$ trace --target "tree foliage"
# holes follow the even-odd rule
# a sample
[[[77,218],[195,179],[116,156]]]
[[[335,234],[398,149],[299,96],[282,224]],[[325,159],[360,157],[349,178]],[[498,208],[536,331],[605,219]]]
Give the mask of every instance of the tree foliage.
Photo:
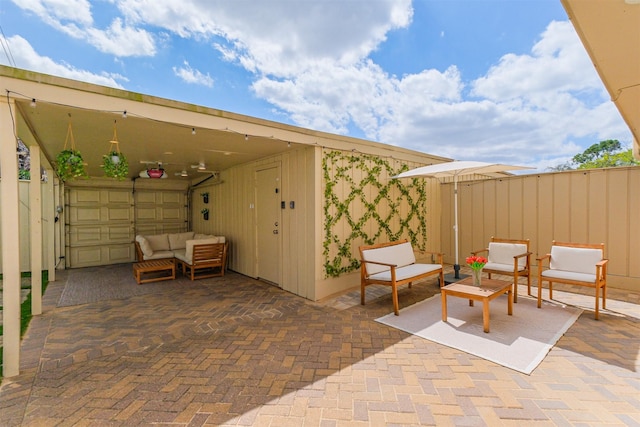
[[[640,165],[638,161],[633,158],[631,149],[625,150],[618,140],[604,140],[589,147],[583,152],[575,155],[571,160],[555,167],[550,168],[551,170],[558,171],[580,169],[605,168],[610,167],[625,166]]]

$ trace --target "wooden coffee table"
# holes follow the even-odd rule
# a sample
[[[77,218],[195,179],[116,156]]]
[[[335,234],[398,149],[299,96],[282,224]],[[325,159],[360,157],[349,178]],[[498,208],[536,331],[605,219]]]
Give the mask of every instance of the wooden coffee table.
[[[447,295],[451,296],[469,299],[469,305],[473,306],[475,301],[482,301],[483,305],[483,328],[485,333],[489,333],[489,302],[503,294],[508,293],[508,315],[512,315],[513,309],[513,283],[507,281],[483,278],[482,283],[480,287],[473,285],[473,279],[469,277],[460,281],[448,285],[441,288],[442,312],[442,321],[447,322]]]
[[[138,284],[164,280],[171,280],[176,278],[176,268],[174,258],[169,259],[162,259],[152,260],[135,263],[133,266],[133,271],[135,279]],[[154,274],[153,277],[143,278],[141,276],[146,273],[165,273],[162,275]]]

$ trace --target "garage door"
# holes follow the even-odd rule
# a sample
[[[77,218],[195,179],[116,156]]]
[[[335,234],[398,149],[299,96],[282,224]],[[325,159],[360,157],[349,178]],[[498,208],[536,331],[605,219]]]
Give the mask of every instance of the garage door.
[[[79,188],[67,187],[65,196],[66,202],[65,216],[66,244],[65,259],[67,268],[86,267],[131,262],[135,260],[134,238],[136,234],[151,234],[186,231],[188,227],[187,218],[187,193],[182,191],[138,190],[134,193],[129,189],[83,187]]]

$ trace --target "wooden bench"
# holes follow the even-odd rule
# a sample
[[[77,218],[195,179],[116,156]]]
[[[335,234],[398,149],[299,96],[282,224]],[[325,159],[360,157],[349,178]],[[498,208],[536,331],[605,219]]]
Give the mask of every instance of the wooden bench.
[[[397,290],[399,285],[408,284],[410,288],[413,282],[433,275],[440,275],[440,287],[444,286],[444,272],[442,262],[443,254],[434,252],[421,252],[437,257],[437,263],[429,264],[417,263],[411,243],[407,239],[399,241],[360,246],[361,264],[361,304],[365,305],[365,290],[366,286],[377,284],[391,286],[394,311],[395,315],[399,315],[399,307]]]
[[[133,266],[133,270],[134,276],[138,285],[150,282],[175,279],[176,275],[176,266],[173,258],[169,259],[163,259],[153,260],[135,263]],[[156,275],[150,278],[143,278],[143,274],[152,273],[161,273],[164,272],[165,274],[161,276]]]
[[[600,290],[602,290],[602,308],[606,309],[606,281],[608,260],[604,258],[605,243],[597,244],[586,244],[559,242],[553,241],[550,253],[538,258],[538,308],[541,308],[543,280],[549,283],[549,298],[552,299],[553,283],[562,283],[572,285],[588,286],[595,289],[595,319],[599,320],[599,300]],[[548,261],[548,269],[544,269],[543,261]]]

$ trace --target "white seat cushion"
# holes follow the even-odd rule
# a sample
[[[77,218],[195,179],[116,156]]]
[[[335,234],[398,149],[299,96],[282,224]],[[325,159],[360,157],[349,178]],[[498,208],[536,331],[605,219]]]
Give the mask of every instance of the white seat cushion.
[[[143,258],[145,260],[164,259],[167,258],[173,258],[175,254],[171,251],[154,251],[152,255],[148,256],[144,255]]]
[[[406,279],[438,270],[443,267],[439,264],[412,264],[396,269],[396,281],[400,281]],[[370,279],[385,281],[391,281],[391,273],[390,269],[369,276],[369,280]]]
[[[595,284],[596,278],[595,274],[589,274],[569,271],[559,270],[546,270],[540,275],[544,278],[553,279],[567,280],[571,280],[591,283]]]

